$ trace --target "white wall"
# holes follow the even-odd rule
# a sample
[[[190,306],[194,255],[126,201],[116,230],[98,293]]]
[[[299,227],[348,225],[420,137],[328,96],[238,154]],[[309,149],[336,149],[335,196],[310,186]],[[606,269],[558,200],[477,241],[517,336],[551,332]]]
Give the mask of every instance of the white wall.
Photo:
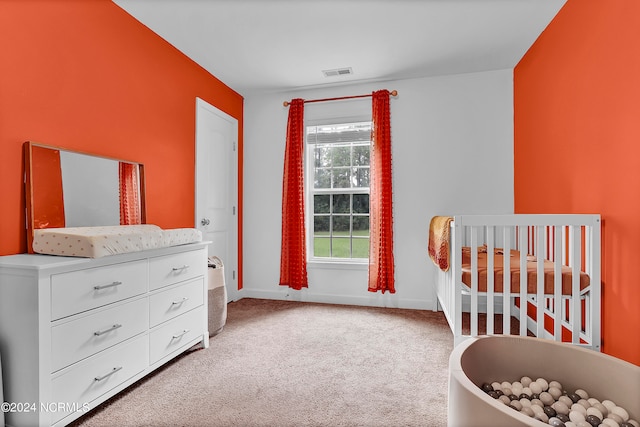
[[[431,216],[478,213],[513,213],[513,75],[511,69],[486,72],[335,87],[303,91],[248,95],[245,99],[244,160],[244,287],[240,297],[265,298],[423,309],[434,309],[436,304],[433,283],[436,276],[435,267],[428,257],[428,227]],[[398,96],[391,101],[394,182],[394,226],[396,274],[396,294],[367,292],[367,267],[331,266],[308,264],[309,289],[295,291],[279,285],[282,177],[285,136],[288,109],[282,105],[283,101],[298,97],[308,99],[364,94],[383,88],[398,91]],[[346,112],[353,101],[329,103]],[[306,118],[318,113],[313,104],[306,104]]]

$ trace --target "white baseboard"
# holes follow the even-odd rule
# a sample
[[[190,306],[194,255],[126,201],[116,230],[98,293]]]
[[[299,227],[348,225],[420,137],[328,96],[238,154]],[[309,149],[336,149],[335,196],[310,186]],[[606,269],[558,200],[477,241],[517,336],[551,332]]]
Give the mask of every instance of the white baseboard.
[[[281,300],[348,305],[366,306],[426,310],[433,310],[436,304],[436,300],[426,300],[404,299],[398,297],[397,294],[387,294],[373,293],[367,296],[350,296],[313,293],[306,289],[300,291],[282,287],[284,288],[271,291],[243,289],[238,292],[238,299],[245,298],[249,298]]]

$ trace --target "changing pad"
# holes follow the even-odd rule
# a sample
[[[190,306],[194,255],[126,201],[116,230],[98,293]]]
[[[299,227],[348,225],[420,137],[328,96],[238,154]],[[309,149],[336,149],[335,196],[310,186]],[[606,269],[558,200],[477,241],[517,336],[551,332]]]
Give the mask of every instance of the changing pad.
[[[143,225],[135,225],[87,227],[52,228],[34,230],[33,251],[42,254],[95,258],[111,255],[133,252],[198,242],[202,240],[202,235],[199,230],[190,228],[170,229],[164,230],[155,225],[147,224]]]

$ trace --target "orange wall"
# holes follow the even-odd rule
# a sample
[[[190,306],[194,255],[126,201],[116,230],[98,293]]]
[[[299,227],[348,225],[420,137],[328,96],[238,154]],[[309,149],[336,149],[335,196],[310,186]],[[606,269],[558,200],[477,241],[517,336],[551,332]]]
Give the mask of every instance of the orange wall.
[[[640,288],[637,269],[640,256],[640,56],[637,49],[640,44],[640,2],[636,0],[569,0],[516,67],[514,73],[515,143],[515,212],[520,213],[600,213],[603,219],[602,274],[603,305],[602,310],[603,352],[640,365]]]
[[[22,173],[22,143],[26,140],[145,163],[148,221],[165,228],[194,226],[195,98],[199,97],[239,120],[239,159],[242,159],[243,98],[174,48],[109,0],[1,0],[0,9],[0,185],[2,204],[0,210],[0,255],[26,252],[26,243]],[[242,173],[240,160],[239,180],[242,189]]]

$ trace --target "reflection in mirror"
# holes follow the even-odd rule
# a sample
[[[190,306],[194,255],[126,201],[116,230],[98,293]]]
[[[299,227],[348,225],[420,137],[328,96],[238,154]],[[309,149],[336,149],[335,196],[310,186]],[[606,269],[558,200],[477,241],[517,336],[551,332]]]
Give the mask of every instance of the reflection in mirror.
[[[144,177],[142,164],[83,153],[27,142],[25,146],[25,157],[28,245],[29,252],[32,251],[33,230],[44,228],[145,224]]]

